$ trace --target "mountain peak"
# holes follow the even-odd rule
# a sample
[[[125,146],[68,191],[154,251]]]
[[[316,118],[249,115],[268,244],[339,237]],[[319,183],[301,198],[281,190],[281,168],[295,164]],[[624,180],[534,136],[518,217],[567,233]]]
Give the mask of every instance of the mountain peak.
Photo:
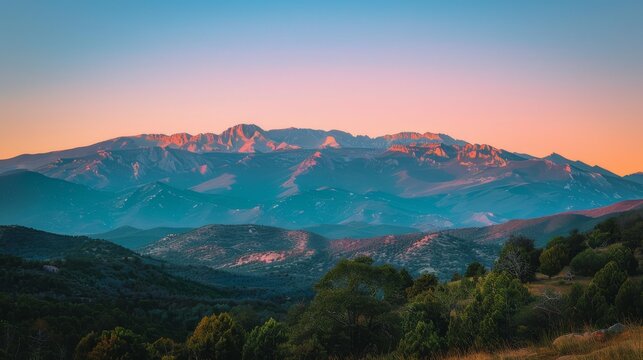
[[[341,147],[334,136],[330,136],[330,135],[326,137],[320,148],[339,148]]]
[[[596,165],[592,166],[585,163],[581,161],[575,160],[571,160],[553,151],[549,156],[542,158],[548,160],[558,165],[569,165],[573,167],[581,170],[600,174],[615,177],[619,176],[607,170]]]
[[[243,123],[234,126],[224,131],[224,134],[228,134],[231,136],[236,136],[248,139],[252,138],[256,132],[263,133],[264,131],[260,127],[254,124],[247,124]]]
[[[556,162],[554,161],[558,160],[565,161],[570,161],[570,160],[559,154],[555,152],[552,152],[551,154],[543,158],[549,160]]]

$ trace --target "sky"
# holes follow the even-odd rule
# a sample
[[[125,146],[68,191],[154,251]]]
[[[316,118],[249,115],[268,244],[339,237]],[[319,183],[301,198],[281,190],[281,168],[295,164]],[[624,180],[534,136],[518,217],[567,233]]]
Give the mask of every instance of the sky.
[[[556,152],[569,158],[601,166],[622,175],[643,170],[643,2],[639,0],[441,1],[135,1],[65,1],[0,0],[0,158],[76,147],[119,136],[144,133],[219,132],[237,123],[254,123],[266,129],[293,127],[341,130],[374,136],[403,131],[440,132],[474,143],[484,143],[512,151],[540,156]]]

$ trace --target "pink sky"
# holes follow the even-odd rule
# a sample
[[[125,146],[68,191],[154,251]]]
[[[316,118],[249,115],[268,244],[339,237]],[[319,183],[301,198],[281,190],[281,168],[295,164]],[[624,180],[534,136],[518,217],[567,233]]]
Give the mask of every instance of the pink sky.
[[[9,36],[0,37],[0,131],[0,158],[83,146],[114,137],[141,133],[218,132],[238,123],[255,123],[266,129],[290,127],[333,129],[374,136],[403,131],[440,132],[474,143],[484,143],[515,152],[544,156],[553,152],[622,174],[643,171],[643,43],[641,39],[640,3],[619,6],[603,1],[583,2],[468,2],[468,7],[449,2],[383,2],[366,6],[360,2],[267,2],[249,3],[225,2],[149,4],[126,2],[121,6],[98,2],[65,7],[55,2],[36,5],[18,2],[0,16]]]
[[[108,64],[101,71],[79,72],[75,76],[27,91],[14,93],[0,100],[0,118],[2,122],[0,157],[7,158],[23,153],[35,153],[81,146],[118,136],[142,133],[217,132],[238,123],[255,123],[266,129],[295,126],[324,129],[337,129],[374,136],[403,131],[440,132],[474,143],[485,143],[512,151],[542,156],[557,152],[569,158],[599,165],[620,174],[627,174],[643,170],[643,107],[636,97],[637,91],[605,78],[601,87],[591,86],[597,81],[585,82],[578,72],[558,66],[527,69],[480,59],[474,67],[468,62],[435,63],[431,66],[410,63],[404,67],[365,62],[360,66],[341,64],[273,64],[228,66],[224,68],[202,60],[192,61],[178,56],[150,63],[137,58],[127,60],[127,71],[120,63]]]

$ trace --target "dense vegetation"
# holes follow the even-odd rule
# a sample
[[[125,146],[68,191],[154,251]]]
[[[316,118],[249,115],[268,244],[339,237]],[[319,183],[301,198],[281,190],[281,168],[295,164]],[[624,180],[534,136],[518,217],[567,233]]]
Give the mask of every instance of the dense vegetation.
[[[80,274],[107,273],[102,264],[46,263],[66,269],[54,274],[42,271],[44,263],[6,256],[0,259],[0,305],[1,323],[0,358],[153,359],[302,359],[349,358],[394,355],[406,358],[427,358],[479,350],[489,350],[530,344],[544,337],[580,329],[586,326],[605,327],[618,322],[640,323],[643,318],[643,290],[640,261],[642,257],[643,219],[638,212],[605,221],[586,233],[575,232],[552,239],[544,249],[535,248],[532,240],[521,236],[508,239],[492,269],[485,269],[480,263],[472,263],[450,282],[441,283],[434,274],[423,274],[413,279],[406,270],[375,263],[368,257],[341,260],[317,282],[312,299],[291,306],[287,314],[260,304],[241,306],[226,303],[217,290],[181,280],[169,284],[163,275],[149,285],[156,267],[131,259],[122,265],[134,279],[128,296],[81,299],[89,290],[76,294],[75,289],[86,283]],[[122,272],[114,272],[109,278],[118,278]],[[152,291],[155,296],[142,296]],[[77,265],[81,271],[71,271]]]

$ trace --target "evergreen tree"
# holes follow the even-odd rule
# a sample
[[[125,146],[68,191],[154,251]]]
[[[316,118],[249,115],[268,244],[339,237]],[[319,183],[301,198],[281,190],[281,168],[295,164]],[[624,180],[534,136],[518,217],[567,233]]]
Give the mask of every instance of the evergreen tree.
[[[621,286],[627,278],[627,274],[622,270],[621,270],[616,262],[612,261],[596,273],[591,283],[598,287],[601,291],[608,303],[612,304]]]
[[[602,253],[600,253],[593,249],[586,249],[574,257],[571,261],[570,265],[573,271],[578,274],[588,276],[592,276],[599,270],[609,261],[606,255]]]
[[[462,349],[474,345],[483,348],[493,348],[502,344],[505,339],[509,339],[515,332],[515,327],[512,321],[513,317],[528,300],[529,296],[526,288],[521,284],[519,280],[505,273],[490,272],[478,286],[474,295],[474,299],[459,316],[460,317],[449,330],[449,343]]]
[[[578,318],[576,319],[580,324],[587,323],[597,324],[600,326],[607,325],[614,320],[614,312],[606,299],[602,290],[594,283],[591,283],[585,290],[582,296],[578,300],[576,307]]]
[[[541,254],[539,258],[540,266],[540,271],[544,274],[550,278],[554,275],[558,274],[563,268],[566,264],[568,260],[567,255],[567,251],[564,246],[560,245],[555,245],[544,250]]]
[[[399,343],[398,351],[406,357],[414,359],[421,358],[426,358],[435,354],[441,351],[443,343],[431,321],[428,324],[423,321],[419,321],[414,329],[406,333]]]
[[[643,317],[643,282],[629,278],[621,286],[615,298],[615,305],[620,316],[633,319],[639,319]]]
[[[614,244],[608,247],[606,252],[608,261],[614,261],[618,264],[619,268],[625,271],[630,274],[634,274],[636,271],[638,266],[638,262],[635,257],[631,249],[619,243],[620,244]]]
[[[371,258],[360,257],[353,260],[342,260],[322,278],[315,287],[316,295],[309,307],[300,318],[293,332],[293,345],[299,346],[312,339],[322,344],[328,355],[340,357],[368,353],[381,353],[393,350],[399,340],[399,316],[394,310],[405,301],[402,274],[389,265],[374,266]]]

